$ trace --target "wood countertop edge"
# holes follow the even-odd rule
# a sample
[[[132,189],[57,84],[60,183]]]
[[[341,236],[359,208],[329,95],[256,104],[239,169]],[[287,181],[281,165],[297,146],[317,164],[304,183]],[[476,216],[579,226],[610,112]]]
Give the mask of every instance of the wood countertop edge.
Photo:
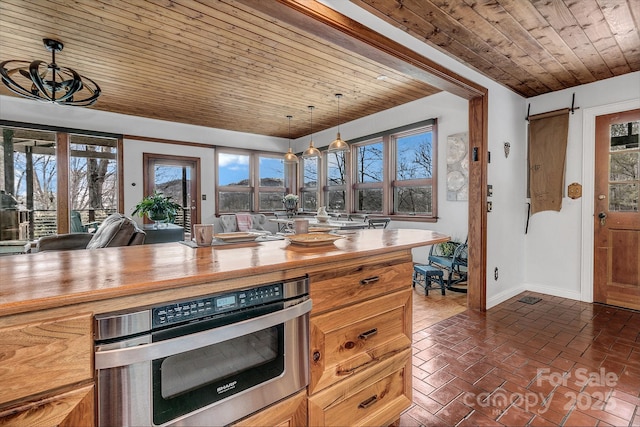
[[[97,303],[113,299],[133,297],[149,293],[157,293],[174,290],[186,287],[211,286],[210,293],[222,292],[238,288],[237,279],[246,279],[247,286],[273,281],[267,278],[277,272],[278,280],[296,277],[302,274],[325,270],[327,264],[333,264],[337,261],[343,262],[363,258],[371,259],[381,255],[388,256],[392,253],[404,253],[409,256],[411,249],[449,240],[449,236],[439,235],[427,242],[400,244],[373,249],[333,254],[320,258],[292,260],[260,266],[251,267],[248,275],[246,269],[223,271],[158,281],[140,282],[131,285],[119,286],[97,289],[85,292],[79,292],[11,302],[0,302],[0,317],[8,316],[89,303]]]

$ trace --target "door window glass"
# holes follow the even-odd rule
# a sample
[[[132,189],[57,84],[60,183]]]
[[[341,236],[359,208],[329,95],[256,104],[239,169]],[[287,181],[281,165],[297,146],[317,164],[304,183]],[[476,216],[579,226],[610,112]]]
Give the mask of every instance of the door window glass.
[[[624,123],[611,125],[609,163],[609,210],[621,212],[637,212],[640,192],[640,157],[639,140],[640,121]]]

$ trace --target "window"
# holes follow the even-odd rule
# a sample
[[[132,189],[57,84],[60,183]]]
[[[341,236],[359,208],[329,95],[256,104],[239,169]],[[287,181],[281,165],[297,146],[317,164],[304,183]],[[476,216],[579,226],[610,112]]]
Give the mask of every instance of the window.
[[[353,183],[353,193],[345,198],[352,201],[351,211],[355,212],[426,218],[436,218],[436,155],[435,120],[429,120],[424,122],[385,132],[352,142],[352,168],[351,175]],[[331,185],[328,180],[327,189]],[[332,197],[328,192],[329,201]]]
[[[354,175],[354,210],[357,212],[375,212],[379,213],[383,212],[384,169],[385,160],[383,141],[377,140],[375,141],[358,144],[355,148],[356,157]]]
[[[260,183],[258,191],[259,207],[259,211],[272,210],[270,211],[282,209],[282,197],[286,190],[285,185],[285,167],[282,156],[268,156],[263,154],[258,156],[259,162],[259,171]]]
[[[391,138],[394,143],[393,147],[395,154],[395,179],[393,183],[393,212],[397,214],[426,215],[433,215],[432,179],[434,151],[432,142],[433,132],[420,130]]]
[[[217,154],[217,169],[218,173],[217,194],[218,198],[217,207],[218,213],[226,213],[254,211],[269,211],[282,209],[282,197],[287,191],[286,183],[287,179],[284,161],[280,155],[251,152],[244,150],[228,150],[218,149]]]
[[[337,212],[346,212],[347,204],[347,176],[346,161],[347,157],[344,152],[337,152],[335,153],[326,153],[326,175],[325,196],[326,206],[330,211]]]
[[[73,215],[78,215],[81,220],[81,224],[100,222],[113,213],[117,212],[118,208],[117,152],[117,139],[74,134],[70,136],[69,189],[69,196]],[[86,231],[82,225],[78,228],[72,219],[70,232]]]
[[[32,240],[46,235],[79,231],[88,223],[97,224],[109,214],[121,209],[121,196],[119,186],[118,152],[121,148],[121,139],[116,136],[88,134],[77,130],[73,133],[43,126],[36,128],[2,126],[2,143],[0,153],[4,160],[0,166],[0,174],[3,178],[0,182],[1,203],[0,208],[0,240]]]
[[[320,157],[312,157],[308,158],[301,158],[300,165],[302,172],[302,178],[301,176],[302,186],[300,192],[300,206],[306,211],[317,211],[319,204],[318,196],[319,197],[319,170]]]

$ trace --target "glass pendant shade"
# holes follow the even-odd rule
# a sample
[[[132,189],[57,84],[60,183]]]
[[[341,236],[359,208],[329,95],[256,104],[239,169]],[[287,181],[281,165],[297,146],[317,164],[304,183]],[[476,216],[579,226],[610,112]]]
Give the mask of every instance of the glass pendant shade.
[[[338,101],[338,128],[337,137],[334,141],[329,144],[327,151],[330,152],[349,152],[350,148],[348,144],[343,140],[341,139],[340,132],[340,106],[339,101],[343,94],[336,94],[335,96]]]
[[[317,149],[314,145],[313,141],[310,141],[310,144],[308,148],[303,152],[302,156],[306,158],[313,157],[319,157],[321,154],[320,150]]]
[[[309,147],[302,153],[302,157],[306,158],[313,157],[320,157],[321,153],[318,149],[314,147],[313,138],[312,112],[315,107],[313,106],[309,106],[308,108],[310,112],[311,134],[311,138]]]
[[[296,164],[300,161],[299,160],[295,153],[293,153],[291,146],[291,120],[293,116],[289,115],[287,116],[289,123],[289,147],[288,151],[284,156],[284,163],[287,164]]]
[[[285,154],[284,159],[284,163],[289,164],[296,164],[300,161],[299,160],[295,153],[294,154],[291,147],[289,147],[289,151]]]
[[[347,152],[351,151],[349,146],[345,141],[341,139],[340,134],[338,131],[336,140],[335,140],[329,144],[327,151],[330,152]]]

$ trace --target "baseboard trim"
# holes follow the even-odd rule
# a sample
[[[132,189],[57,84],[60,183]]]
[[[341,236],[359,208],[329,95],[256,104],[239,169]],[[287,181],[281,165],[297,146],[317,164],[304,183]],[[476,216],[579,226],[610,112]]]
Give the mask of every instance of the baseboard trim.
[[[525,291],[527,289],[522,285],[515,288],[511,288],[495,295],[488,299],[486,306],[487,310],[515,296]]]

